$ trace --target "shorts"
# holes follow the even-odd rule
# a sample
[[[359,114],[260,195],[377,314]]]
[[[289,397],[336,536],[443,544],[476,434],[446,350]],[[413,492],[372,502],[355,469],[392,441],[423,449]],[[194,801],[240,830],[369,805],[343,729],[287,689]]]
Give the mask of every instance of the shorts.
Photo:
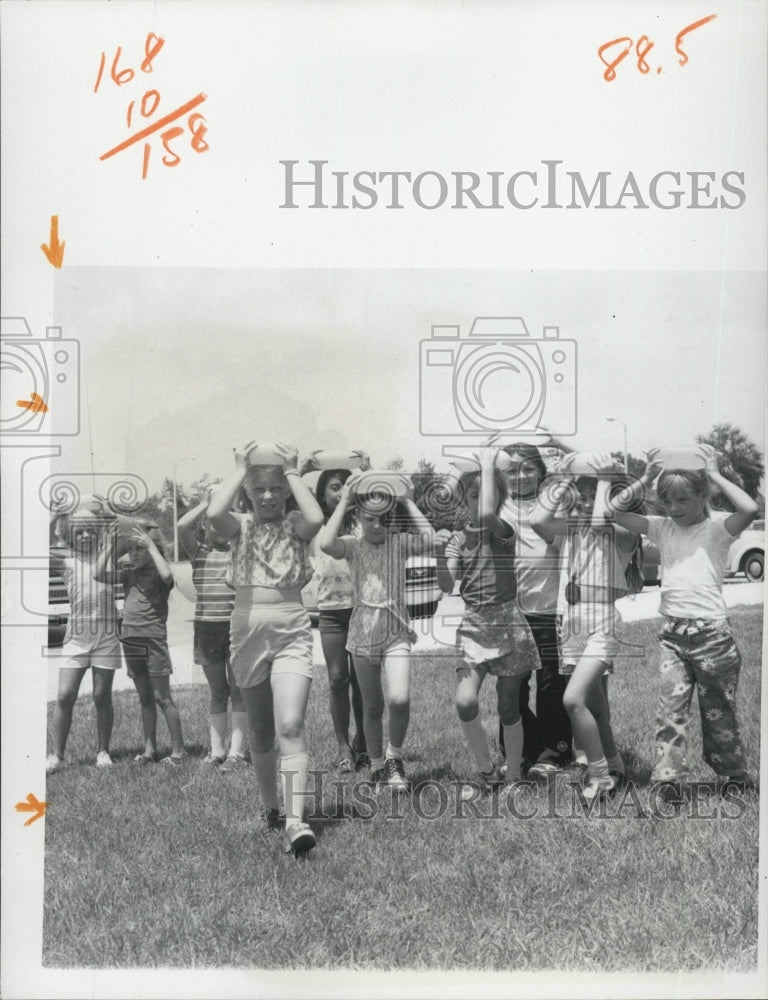
[[[221,666],[225,667],[229,661],[230,649],[230,621],[206,621],[194,620],[194,662],[204,668]]]
[[[128,671],[133,674],[142,673],[147,673],[151,676],[170,676],[173,672],[172,664],[166,639],[154,637],[121,636],[121,641]]]
[[[351,608],[333,609],[320,609],[318,627],[320,634],[342,634],[346,636],[349,628],[349,623],[353,609]]]
[[[616,634],[616,627],[619,620],[619,615],[613,603],[581,603],[574,605],[569,605],[564,615],[558,620],[558,630],[561,652],[560,674],[573,675],[578,660],[583,657],[590,657],[603,661],[606,665],[605,673],[613,673],[613,660],[619,652],[619,641]]]
[[[276,673],[297,674],[312,679],[313,643],[309,616],[303,605],[292,603],[270,604],[252,604],[247,599],[241,601],[239,590],[231,621],[231,664],[237,685],[241,688],[257,686]]]
[[[98,634],[88,639],[84,637],[71,637],[66,639],[61,651],[62,660],[59,665],[60,669],[66,668],[79,669],[94,668],[112,670],[119,669],[122,665],[122,658],[120,641],[116,633],[110,634]]]
[[[456,632],[456,644],[467,664],[471,666],[485,665],[493,676],[514,676],[526,674],[540,668],[539,654],[529,626],[525,618],[517,608],[514,601],[487,607],[467,610]]]

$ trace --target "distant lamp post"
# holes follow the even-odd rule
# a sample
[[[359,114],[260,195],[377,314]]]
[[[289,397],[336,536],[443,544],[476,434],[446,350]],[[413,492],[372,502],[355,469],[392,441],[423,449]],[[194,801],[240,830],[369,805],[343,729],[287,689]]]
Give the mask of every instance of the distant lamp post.
[[[172,471],[172,500],[173,508],[172,512],[173,534],[173,555],[175,564],[179,561],[179,551],[177,521],[177,486],[176,479],[178,466],[186,462],[195,462],[196,458],[183,458],[173,464]]]
[[[608,417],[605,419],[609,422],[615,422],[621,424],[623,429],[623,466],[626,474],[628,471],[628,461],[627,438],[627,425],[625,421],[612,417]]]

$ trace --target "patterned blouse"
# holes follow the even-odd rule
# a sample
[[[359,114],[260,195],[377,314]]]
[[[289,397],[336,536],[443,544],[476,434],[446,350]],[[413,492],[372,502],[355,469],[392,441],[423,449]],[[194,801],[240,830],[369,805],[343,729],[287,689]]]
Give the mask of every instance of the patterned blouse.
[[[276,588],[304,588],[314,574],[309,559],[309,543],[296,535],[296,522],[301,516],[298,511],[290,511],[281,521],[258,523],[252,513],[233,513],[240,523],[240,532],[230,541],[232,560],[232,583],[234,587],[262,586]]]

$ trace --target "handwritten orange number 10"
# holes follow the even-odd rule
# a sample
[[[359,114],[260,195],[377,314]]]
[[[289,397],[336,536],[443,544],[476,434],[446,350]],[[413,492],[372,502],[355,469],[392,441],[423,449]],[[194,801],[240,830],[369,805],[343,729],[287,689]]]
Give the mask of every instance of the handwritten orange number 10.
[[[616,68],[627,57],[634,47],[637,59],[637,69],[643,74],[647,74],[651,70],[646,57],[655,45],[646,34],[639,37],[636,43],[629,36],[623,36],[610,41],[599,47],[598,56],[606,67],[603,77],[606,82],[613,82],[616,78]],[[682,47],[682,40],[687,34],[714,19],[717,15],[713,14],[690,24],[677,33],[675,44],[675,50],[680,57],[678,61],[682,68],[689,60]],[[624,43],[624,47],[617,57],[611,61],[605,58],[604,54],[614,46]],[[657,74],[663,72],[660,66],[656,70]]]

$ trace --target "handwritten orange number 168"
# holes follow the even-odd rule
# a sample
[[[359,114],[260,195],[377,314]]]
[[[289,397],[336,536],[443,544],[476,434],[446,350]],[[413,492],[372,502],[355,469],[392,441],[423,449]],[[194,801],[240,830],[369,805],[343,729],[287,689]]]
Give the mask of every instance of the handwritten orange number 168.
[[[616,68],[627,57],[634,47],[637,59],[637,69],[643,74],[648,74],[651,68],[645,59],[655,44],[646,35],[642,35],[634,43],[632,38],[624,36],[605,43],[597,49],[599,58],[607,68],[602,76],[607,83],[616,80]],[[682,47],[682,40],[690,32],[713,20],[718,15],[712,14],[688,25],[678,32],[675,42],[675,50],[680,57],[678,61],[682,68],[689,60]],[[615,59],[609,61],[604,54],[618,44],[624,44],[623,48]],[[657,74],[662,73],[662,67],[658,66],[656,70]]]
[[[171,148],[170,143],[185,133],[184,127],[172,124],[187,114],[187,127],[191,135],[190,145],[194,152],[205,152],[210,147],[204,138],[207,129],[205,116],[198,112],[190,113],[206,100],[206,94],[200,93],[171,112],[130,136],[100,156],[100,160],[105,160],[141,141],[146,140],[158,132],[165,151],[161,162],[168,167],[176,167],[182,158]],[[118,46],[111,64],[110,77],[115,86],[123,87],[135,79],[135,70],[130,67],[119,68],[123,48]],[[152,73],[153,62],[165,43],[163,38],[149,32],[145,42],[145,53],[139,69],[144,73]],[[159,107],[161,96],[157,89],[148,89],[139,100],[139,113],[143,119],[151,119]],[[102,52],[93,93],[97,93],[102,82],[107,61],[106,53]],[[142,180],[147,176],[152,143],[144,141]],[[126,112],[126,125],[131,129],[137,101],[131,99]]]

